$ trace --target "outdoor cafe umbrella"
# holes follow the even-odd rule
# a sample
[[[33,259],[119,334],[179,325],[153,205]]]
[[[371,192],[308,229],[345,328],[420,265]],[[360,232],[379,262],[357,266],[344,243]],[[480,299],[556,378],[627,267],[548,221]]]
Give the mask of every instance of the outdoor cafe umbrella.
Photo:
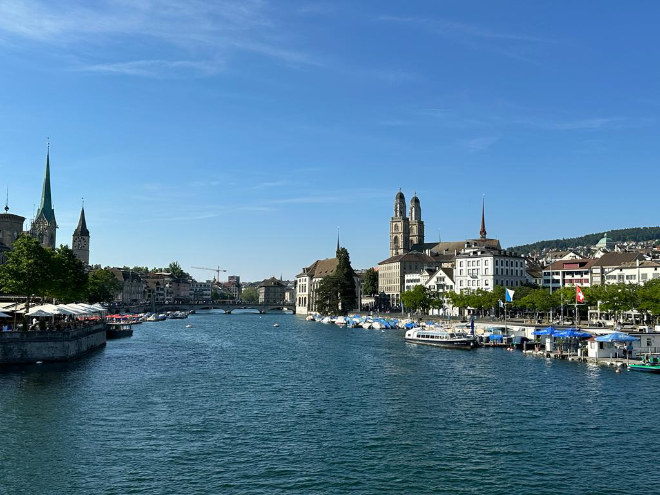
[[[555,337],[560,338],[588,338],[592,336],[592,334],[580,330],[572,327],[565,330],[559,331],[554,334]]]
[[[555,338],[569,339],[573,339],[588,338],[592,336],[592,334],[585,332],[571,326],[570,328],[556,332],[554,335]],[[572,345],[569,340],[568,349],[569,357],[570,355]]]
[[[545,335],[547,336],[554,335],[557,329],[553,326],[549,326],[543,329],[534,331],[533,334],[536,335]]]
[[[27,313],[29,317],[30,316],[39,317],[53,316],[53,313],[45,311],[41,309],[34,309]]]
[[[631,342],[639,340],[639,338],[633,336],[623,332],[612,332],[612,333],[600,336],[595,338],[595,341],[602,342]]]
[[[606,335],[602,335],[595,338],[595,341],[599,342],[624,343],[628,343],[639,340],[639,338],[633,336],[623,332],[613,332]],[[625,351],[626,353],[626,358],[628,361],[628,354],[629,348],[626,347]]]

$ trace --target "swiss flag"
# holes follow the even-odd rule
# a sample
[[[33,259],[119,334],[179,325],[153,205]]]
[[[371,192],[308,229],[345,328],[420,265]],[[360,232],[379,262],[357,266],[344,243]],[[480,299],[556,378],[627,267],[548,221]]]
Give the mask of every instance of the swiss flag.
[[[583,293],[580,287],[578,286],[576,286],[576,300],[579,304],[580,303],[584,302],[585,298]]]

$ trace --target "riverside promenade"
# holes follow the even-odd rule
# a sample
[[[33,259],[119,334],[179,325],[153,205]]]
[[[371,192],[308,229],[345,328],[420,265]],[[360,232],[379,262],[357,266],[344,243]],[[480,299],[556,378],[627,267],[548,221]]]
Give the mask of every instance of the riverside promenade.
[[[25,364],[41,362],[62,361],[73,359],[106,345],[106,324],[101,322],[89,325],[78,328],[71,328],[62,330],[26,331],[0,332],[0,365]]]

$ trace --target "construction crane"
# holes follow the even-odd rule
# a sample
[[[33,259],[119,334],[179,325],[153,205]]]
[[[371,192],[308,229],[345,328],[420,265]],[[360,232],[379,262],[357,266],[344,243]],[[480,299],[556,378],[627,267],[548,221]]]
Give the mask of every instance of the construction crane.
[[[219,283],[220,279],[220,272],[227,272],[227,270],[226,269],[222,269],[218,266],[217,268],[202,267],[198,267],[192,266],[193,269],[206,270],[216,272],[216,277],[215,281]]]

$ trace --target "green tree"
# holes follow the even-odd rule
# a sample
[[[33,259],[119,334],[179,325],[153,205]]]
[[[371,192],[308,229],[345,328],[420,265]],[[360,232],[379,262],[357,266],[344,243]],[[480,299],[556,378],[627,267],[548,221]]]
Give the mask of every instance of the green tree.
[[[431,298],[425,287],[421,285],[416,285],[411,291],[404,291],[401,295],[401,300],[405,308],[406,308],[413,312],[417,312],[419,309],[422,313],[426,313],[431,306]]]
[[[600,307],[602,310],[614,313],[616,321],[623,312],[631,310],[637,307],[640,303],[638,292],[639,286],[635,284],[631,284],[619,283],[620,284],[605,285],[601,286],[602,290],[601,297],[601,303]]]
[[[378,272],[374,268],[370,268],[366,270],[364,275],[363,284],[362,290],[365,295],[372,296],[378,293]]]
[[[334,276],[336,280],[340,307],[343,313],[346,314],[357,306],[357,293],[355,283],[355,273],[350,262],[350,257],[347,249],[342,247],[337,250],[336,255],[338,261]]]
[[[650,313],[656,320],[660,315],[660,279],[654,279],[647,282],[638,289],[639,305],[639,310]]]
[[[340,298],[340,289],[341,285],[336,273],[322,278],[316,291],[316,307],[318,312],[322,314],[339,314]]]
[[[52,298],[64,303],[68,303],[83,300],[87,294],[88,284],[88,276],[85,269],[85,265],[76,257],[71,249],[66,246],[61,246],[52,253],[51,260],[51,276],[47,290],[47,295]]]
[[[242,292],[241,299],[246,302],[249,303],[255,303],[259,301],[259,297],[258,290],[254,287],[246,287]]]
[[[12,250],[6,254],[6,263],[0,266],[0,290],[4,293],[17,295],[26,297],[26,312],[25,321],[28,313],[33,295],[43,294],[47,291],[52,269],[51,258],[51,251],[42,247],[37,240],[26,235],[22,235],[14,242]]]
[[[108,302],[112,301],[121,289],[121,284],[111,270],[107,269],[94,270],[89,274],[88,289],[88,298],[90,303],[103,302]]]
[[[180,265],[177,261],[172,261],[169,265],[167,270],[173,278],[178,279],[191,279],[190,275],[182,269]]]

